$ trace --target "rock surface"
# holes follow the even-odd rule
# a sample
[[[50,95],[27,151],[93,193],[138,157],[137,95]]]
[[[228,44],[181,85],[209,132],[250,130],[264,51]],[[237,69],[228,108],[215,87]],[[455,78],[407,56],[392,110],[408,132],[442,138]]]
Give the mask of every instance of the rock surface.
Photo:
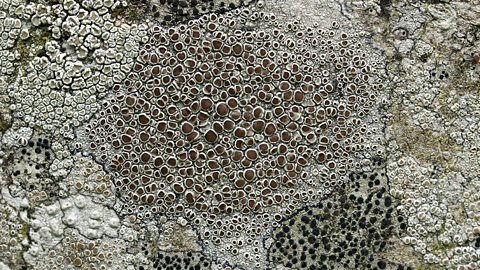
[[[0,270],[47,269],[387,269],[480,269],[480,139],[480,2],[448,0],[289,1],[279,0],[79,0],[49,1],[2,0],[0,10]]]

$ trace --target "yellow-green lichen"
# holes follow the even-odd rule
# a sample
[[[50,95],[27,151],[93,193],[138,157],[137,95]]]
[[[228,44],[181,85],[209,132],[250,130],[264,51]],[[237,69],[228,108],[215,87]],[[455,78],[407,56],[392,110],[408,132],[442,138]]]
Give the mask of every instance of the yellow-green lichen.
[[[455,248],[455,244],[450,242],[451,243],[444,244],[439,241],[437,243],[433,245],[431,249],[434,254],[435,252],[438,256],[439,254],[440,253],[445,254],[449,251]]]
[[[28,229],[28,224],[26,222],[22,222],[22,228],[20,230],[20,237],[21,239],[25,239],[27,237]]]
[[[14,66],[12,74],[9,77],[9,82],[11,83],[16,80],[20,69],[25,69],[28,64],[36,57],[45,54],[45,44],[51,39],[51,34],[47,28],[40,28],[31,34],[30,37],[24,40],[19,38],[16,42],[16,46],[11,50],[18,55],[18,60],[16,65]]]
[[[49,29],[41,28],[35,32],[33,32],[29,38],[25,40],[19,39],[16,44],[15,48],[13,50],[19,54],[19,63],[24,67],[32,60],[36,57],[44,53],[45,53],[45,44],[51,39],[51,33],[47,30]]]

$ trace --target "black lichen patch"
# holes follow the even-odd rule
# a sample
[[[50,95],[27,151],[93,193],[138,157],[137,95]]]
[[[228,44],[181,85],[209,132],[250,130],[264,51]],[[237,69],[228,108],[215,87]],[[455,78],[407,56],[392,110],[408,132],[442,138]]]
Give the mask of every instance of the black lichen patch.
[[[13,153],[13,162],[9,169],[10,175],[13,183],[17,183],[25,190],[30,192],[35,191],[39,191],[45,193],[45,199],[49,197],[53,197],[57,195],[58,189],[57,185],[55,185],[54,180],[50,179],[48,171],[51,164],[54,158],[50,148],[50,141],[48,138],[36,137],[28,141],[27,145],[18,147]]]
[[[188,20],[189,19],[195,18],[201,15],[211,13],[217,13],[221,14],[239,7],[246,6],[255,3],[257,0],[225,0],[221,1],[209,0],[159,0],[159,6],[154,6],[152,8],[157,7],[158,10],[153,14],[158,16],[158,18],[161,23],[166,25]],[[165,15],[162,16],[161,10],[163,7],[166,10]]]
[[[136,22],[142,20],[147,13],[148,15],[149,7],[149,1],[143,1],[131,0],[133,1],[129,1],[127,6],[118,5],[117,7],[113,9],[111,14],[113,18],[117,18],[118,19],[122,18],[128,21],[132,22]]]
[[[386,19],[388,20],[390,17],[391,10],[392,0],[380,0],[380,9],[381,7],[380,15]]]
[[[445,80],[449,78],[449,73],[447,71],[443,70],[437,71],[439,70],[432,70],[430,73],[430,79],[433,80],[437,79],[440,80]]]
[[[115,17],[119,15],[125,16],[127,19],[134,20],[143,18],[147,14],[148,14],[163,25],[171,25],[193,19],[205,14],[213,13],[222,14],[237,8],[247,6],[256,3],[258,0],[225,0],[221,1],[209,0],[130,0],[127,7],[119,7],[115,9],[112,15]]]
[[[152,267],[150,266],[140,266],[136,269],[141,270],[151,269],[174,270],[178,269],[191,270],[204,270],[211,269],[211,261],[201,253],[197,252],[159,252],[157,255]]]
[[[402,234],[406,220],[396,209],[398,203],[388,192],[388,187],[384,169],[376,169],[367,173],[350,173],[351,182],[342,190],[313,207],[307,208],[300,211],[293,216],[281,222],[280,226],[273,233],[274,241],[269,250],[269,261],[274,265],[282,265],[290,269],[408,269],[408,267],[388,261],[382,255],[392,244],[391,238]]]

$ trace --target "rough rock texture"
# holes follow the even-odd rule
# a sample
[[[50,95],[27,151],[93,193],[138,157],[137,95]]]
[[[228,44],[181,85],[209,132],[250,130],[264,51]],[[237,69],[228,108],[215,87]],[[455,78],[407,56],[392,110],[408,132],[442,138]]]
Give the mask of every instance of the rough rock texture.
[[[341,0],[223,0],[72,0],[52,1],[0,0],[0,270],[35,269],[348,269],[480,269],[480,142],[479,138],[480,99],[480,5],[479,1]]]

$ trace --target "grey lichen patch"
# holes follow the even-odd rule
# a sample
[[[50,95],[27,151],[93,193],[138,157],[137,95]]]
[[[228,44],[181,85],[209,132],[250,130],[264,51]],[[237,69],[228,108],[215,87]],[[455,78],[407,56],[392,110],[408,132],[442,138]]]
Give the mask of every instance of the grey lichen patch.
[[[141,255],[135,255],[127,254],[125,241],[118,239],[103,238],[94,240],[85,238],[75,230],[71,229],[65,229],[64,236],[59,245],[38,252],[37,260],[29,260],[28,269],[33,269],[37,270],[46,269],[57,269],[49,267],[54,264],[59,269],[74,269],[78,270],[85,269],[107,269],[118,270],[129,269],[128,266],[131,263],[135,263]]]
[[[420,166],[417,160],[411,157],[400,158],[396,163],[389,164],[388,176],[391,180],[392,194],[396,197],[401,199],[402,204],[399,208],[408,218],[407,235],[401,238],[402,242],[413,247],[415,251],[423,257],[423,261],[429,265],[437,267],[435,269],[446,267],[450,268],[461,265],[475,268],[478,262],[475,256],[469,256],[476,253],[475,248],[480,246],[478,238],[479,226],[479,215],[475,209],[478,205],[477,191],[480,185],[474,180],[470,180],[457,172],[441,172],[435,169],[433,165]]]
[[[10,106],[10,99],[7,95],[3,95],[1,89],[0,91],[0,133],[2,133],[12,126],[13,120],[13,116],[9,106]],[[1,85],[0,88],[2,88]]]
[[[14,23],[17,36],[13,31],[5,36],[14,36],[5,47],[7,59],[5,71],[8,77],[7,93],[15,104],[12,109],[16,118],[25,125],[67,137],[72,138],[72,126],[77,127],[97,109],[96,101],[116,82],[122,81],[124,73],[130,69],[129,62],[135,55],[138,44],[142,38],[142,33],[149,27],[144,23],[131,25],[121,21],[117,22],[111,18],[111,11],[121,3],[117,1],[90,1],[84,2],[66,1],[61,3],[17,3],[6,10],[11,9],[5,19],[7,25]]]
[[[393,244],[387,249],[383,252],[380,253],[380,257],[381,256],[387,259],[387,260],[414,266],[416,270],[438,270],[437,266],[431,265],[425,263],[422,257],[410,246],[406,245],[399,239],[393,236],[391,240]]]
[[[114,192],[111,176],[104,171],[101,165],[94,162],[91,157],[85,157],[77,153],[73,158],[73,168],[72,168],[60,187],[65,193],[80,194],[88,196],[95,195],[94,199],[97,203],[101,203],[109,206],[113,206],[115,202],[115,190]]]
[[[120,222],[119,218],[113,210],[94,202],[90,197],[79,195],[74,195],[60,200],[60,206],[63,213],[62,222],[69,227],[75,228],[85,237],[89,239],[97,239],[106,236],[113,238],[119,237],[117,231],[120,226]]]
[[[176,251],[180,252],[189,251],[201,251],[200,247],[197,242],[197,236],[190,225],[184,226],[173,222],[169,222],[163,226],[164,228],[164,233],[160,237],[158,243],[158,249],[162,251]]]
[[[480,88],[478,85],[478,80],[471,78],[468,74],[470,70],[467,71],[464,71],[459,74],[455,74],[448,82],[440,87],[440,92],[439,94],[432,104],[432,107],[436,109],[441,117],[445,121],[450,123],[464,116],[464,108],[456,106],[452,106],[452,104],[458,104],[463,96],[468,98],[480,95]]]
[[[11,50],[11,52],[18,56],[14,64],[13,73],[9,77],[9,81],[12,83],[17,79],[20,71],[21,70],[25,71],[27,67],[32,61],[36,57],[42,56],[46,54],[45,46],[47,42],[51,39],[51,32],[45,27],[38,29],[30,34],[29,33],[29,37],[24,39],[19,37],[16,41],[14,46]]]
[[[362,19],[370,29],[374,43],[384,49],[387,57],[388,86],[391,90],[387,111],[388,124],[386,130],[389,141],[388,174],[390,178],[391,194],[401,200],[400,210],[408,217],[407,230],[408,236],[400,239],[404,244],[412,246],[420,259],[412,264],[419,269],[478,269],[477,253],[473,246],[478,247],[480,243],[470,231],[478,226],[472,206],[479,200],[471,195],[477,188],[479,157],[477,153],[478,129],[478,82],[480,78],[476,58],[479,47],[478,31],[480,8],[471,2],[455,1],[422,1],[412,4],[405,1],[380,1],[346,2],[344,14]],[[390,16],[385,20],[386,9]]]
[[[398,146],[398,151],[403,152],[408,155],[412,155],[418,160],[423,163],[436,164],[441,166],[448,170],[461,170],[455,164],[455,156],[461,149],[461,145],[458,145],[447,133],[436,132],[429,129],[424,129],[414,124],[413,124],[408,111],[402,110],[401,107],[397,107],[391,110],[392,115],[388,129],[392,137]]]

